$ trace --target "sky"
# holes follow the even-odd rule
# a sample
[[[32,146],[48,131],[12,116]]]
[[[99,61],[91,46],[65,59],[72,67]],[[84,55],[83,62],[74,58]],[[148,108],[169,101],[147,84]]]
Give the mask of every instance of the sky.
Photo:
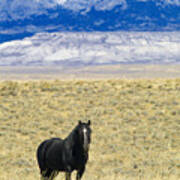
[[[44,32],[81,31],[147,31],[180,31],[180,0],[25,0],[0,0],[0,43],[13,40],[20,39],[30,36],[40,32]]]
[[[58,7],[56,6],[61,6],[64,8],[74,11],[86,10],[86,12],[92,8],[94,6],[96,10],[101,11],[108,10],[112,10],[115,6],[120,5],[122,6],[122,9],[126,9],[131,2],[130,0],[130,2],[126,0],[74,0],[25,0],[27,1],[21,0],[1,0],[0,3],[0,14],[1,20],[7,20],[8,18],[17,19],[23,19],[23,18],[31,16],[33,14],[47,14],[46,9],[52,9]],[[154,1],[157,5],[162,6],[166,6],[171,5],[180,6],[180,0],[135,0],[138,2],[149,2]]]
[[[75,12],[78,12],[82,10],[86,13],[93,7],[98,11],[102,11],[111,10],[116,6],[118,5],[122,6],[121,9],[124,10],[128,8],[128,6],[133,0],[130,1],[126,0],[29,0],[23,1],[25,0],[1,0],[0,3],[0,21],[4,21],[13,19],[14,20],[23,19],[31,16],[32,15],[36,15],[47,14],[47,9],[53,9],[58,7],[56,6],[60,6],[63,8],[71,10]],[[159,6],[167,6],[171,5],[180,6],[180,0],[135,0],[138,2],[153,2]]]
[[[11,19],[15,20],[22,19],[29,17],[32,15],[36,15],[47,14],[47,9],[53,9],[58,7],[56,6],[60,6],[66,9],[73,10],[71,11],[77,12],[83,10],[87,12],[89,10],[94,6],[96,10],[101,11],[106,10],[110,10],[117,5],[122,5],[125,9],[127,4],[125,0],[90,0],[92,1],[86,0],[25,0],[27,1],[21,0],[1,0],[0,3],[0,19],[5,21]]]

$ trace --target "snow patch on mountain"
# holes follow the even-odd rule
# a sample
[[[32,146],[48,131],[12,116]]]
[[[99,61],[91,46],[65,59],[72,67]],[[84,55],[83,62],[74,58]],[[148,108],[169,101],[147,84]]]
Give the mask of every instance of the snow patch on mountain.
[[[41,33],[37,34],[30,38],[25,38],[24,40],[18,41],[7,42],[0,45],[0,66],[8,65],[10,66],[17,65],[69,65],[105,64],[124,63],[180,63],[180,32],[104,32],[106,33],[94,32],[90,33],[86,32],[80,33],[65,32],[63,33]]]

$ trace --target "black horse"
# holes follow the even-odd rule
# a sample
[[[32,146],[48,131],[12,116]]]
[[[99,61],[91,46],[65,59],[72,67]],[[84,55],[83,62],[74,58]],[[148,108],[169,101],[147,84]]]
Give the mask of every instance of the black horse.
[[[40,170],[42,180],[53,180],[58,174],[61,171],[66,173],[66,180],[71,180],[71,175],[72,171],[77,170],[76,180],[80,180],[85,170],[85,167],[88,159],[88,155],[89,147],[91,140],[91,130],[90,125],[91,123],[89,119],[88,123],[82,123],[80,120],[78,124],[72,131],[68,137],[67,137],[63,140],[59,138],[54,138],[43,141],[39,146],[37,150],[37,159]]]

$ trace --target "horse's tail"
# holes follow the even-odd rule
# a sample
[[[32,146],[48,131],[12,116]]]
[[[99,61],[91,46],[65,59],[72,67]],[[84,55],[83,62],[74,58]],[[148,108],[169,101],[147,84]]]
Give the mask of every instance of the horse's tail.
[[[42,142],[39,146],[37,150],[37,158],[38,164],[42,175],[43,171],[45,171],[47,167],[46,166],[46,154],[47,148],[48,140],[46,140]]]

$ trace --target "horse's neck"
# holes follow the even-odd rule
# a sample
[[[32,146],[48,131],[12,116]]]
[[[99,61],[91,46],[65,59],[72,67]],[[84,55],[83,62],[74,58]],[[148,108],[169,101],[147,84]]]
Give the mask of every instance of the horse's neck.
[[[77,142],[76,142],[73,147],[73,150],[77,159],[86,159],[88,156],[88,151],[85,151],[82,144]]]
[[[74,129],[65,140],[69,147],[70,148],[76,153],[76,156],[88,156],[88,152],[84,150],[83,146],[78,140],[78,138],[76,138],[75,129]]]
[[[85,154],[87,153],[85,152],[82,144],[82,143],[79,142],[77,138],[75,138],[75,135],[73,131],[72,134],[69,135],[67,139],[68,139],[69,143],[71,144],[71,148],[76,152],[79,152],[80,155]]]
[[[72,133],[67,137],[65,139],[65,143],[69,145],[67,146],[71,148],[74,146],[73,134]]]

